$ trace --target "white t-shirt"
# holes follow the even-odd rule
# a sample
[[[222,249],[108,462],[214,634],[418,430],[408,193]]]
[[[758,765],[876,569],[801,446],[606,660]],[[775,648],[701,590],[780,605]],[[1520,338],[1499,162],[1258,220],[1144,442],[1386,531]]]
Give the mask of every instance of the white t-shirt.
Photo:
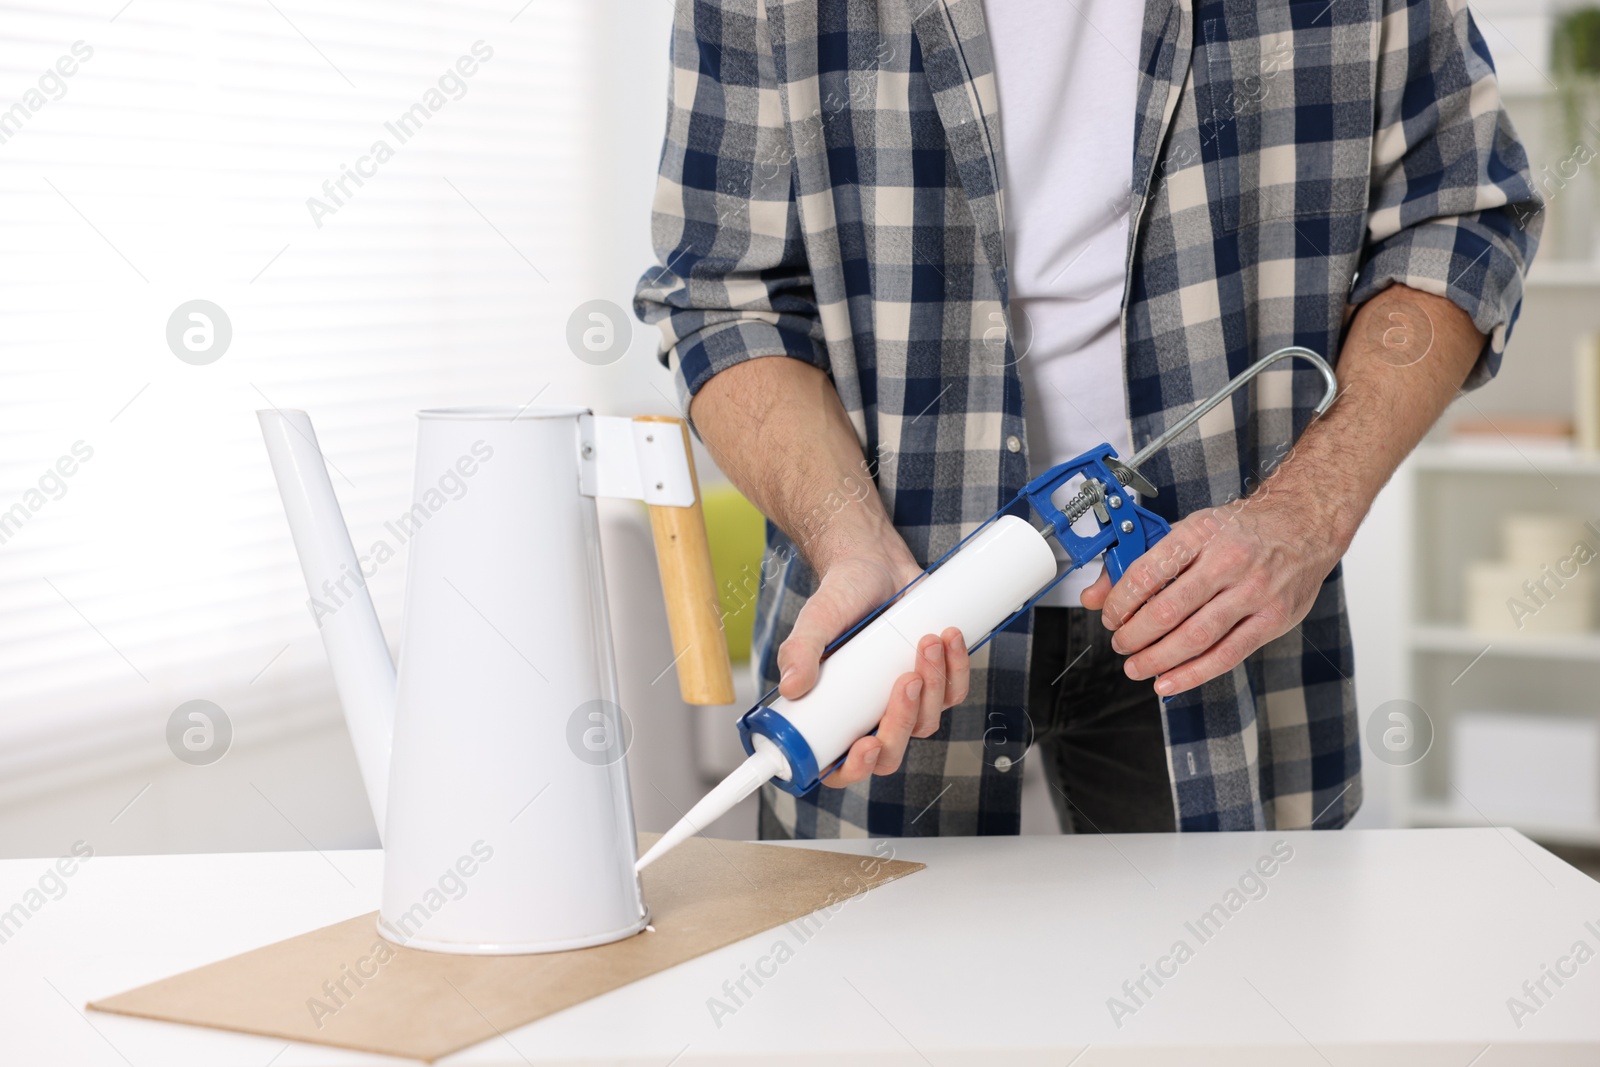
[[[1131,453],[1121,348],[1120,311],[1124,293],[1139,49],[1144,4],[1126,0],[984,0],[1000,104],[1005,178],[1004,201],[1013,337],[1024,394],[1032,477],[1105,441],[1125,457]],[[1079,606],[1078,593],[1095,579],[1100,568],[1090,564],[1069,575],[1040,603]]]

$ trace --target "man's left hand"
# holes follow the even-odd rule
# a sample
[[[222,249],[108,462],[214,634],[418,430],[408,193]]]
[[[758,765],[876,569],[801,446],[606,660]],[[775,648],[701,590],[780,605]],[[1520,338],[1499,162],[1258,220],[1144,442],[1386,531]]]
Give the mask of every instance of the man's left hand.
[[[1131,565],[1113,588],[1106,572],[1080,596],[1084,607],[1101,610],[1103,624],[1114,632],[1112,648],[1126,656],[1125,671],[1133,679],[1157,678],[1154,691],[1165,697],[1193,688],[1229,671],[1257,649],[1294,628],[1309,611],[1322,584],[1346,547],[1329,536],[1317,517],[1328,502],[1309,506],[1291,489],[1278,490],[1269,478],[1255,495],[1189,515]]]
[[[1365,303],[1353,314],[1337,364],[1339,400],[1311,423],[1250,496],[1187,516],[1128,569],[1114,589],[1105,573],[1080,596],[1084,607],[1099,610],[1132,679],[1156,678],[1155,691],[1163,697],[1182,692],[1226,673],[1266,643],[1294,629],[1307,614],[1324,580],[1344,553],[1378,491],[1460,389],[1487,341],[1467,314],[1448,299],[1395,283]]]

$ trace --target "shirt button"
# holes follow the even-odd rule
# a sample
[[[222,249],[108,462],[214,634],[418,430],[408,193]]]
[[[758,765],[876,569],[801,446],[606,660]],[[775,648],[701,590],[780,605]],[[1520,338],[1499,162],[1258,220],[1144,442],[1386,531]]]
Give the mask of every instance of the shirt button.
[[[1001,755],[995,759],[994,764],[995,769],[1001,773],[1007,773],[1013,767],[1013,762],[1009,756]]]
[[[1005,445],[1006,449],[1012,453],[1017,453],[1021,451],[1021,443],[1018,437],[1014,435],[1011,435],[1006,438]]]

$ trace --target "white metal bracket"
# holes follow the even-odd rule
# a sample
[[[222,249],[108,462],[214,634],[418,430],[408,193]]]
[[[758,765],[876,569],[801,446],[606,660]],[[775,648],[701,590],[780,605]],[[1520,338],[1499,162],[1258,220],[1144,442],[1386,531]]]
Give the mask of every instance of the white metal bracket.
[[[638,499],[655,506],[689,507],[695,503],[694,482],[683,436],[677,424],[634,420],[626,417],[586,415],[579,416],[580,490],[586,496]]]

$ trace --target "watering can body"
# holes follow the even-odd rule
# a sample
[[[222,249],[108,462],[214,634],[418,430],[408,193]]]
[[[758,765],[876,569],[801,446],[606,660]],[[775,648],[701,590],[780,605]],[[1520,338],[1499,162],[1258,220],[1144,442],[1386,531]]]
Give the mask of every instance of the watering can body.
[[[329,609],[328,584],[348,590],[359,567],[308,418],[301,412],[260,412],[262,426],[386,852],[379,932],[390,941],[434,951],[489,954],[567,950],[626,937],[644,927],[648,916],[634,869],[636,841],[626,765],[627,723],[620,707],[594,497],[638,494],[676,530],[698,521],[698,496],[681,421],[598,419],[583,408],[459,408],[420,412],[413,506],[396,524],[410,544],[400,665],[396,676],[363,583]],[[731,675],[722,688],[714,660],[721,634],[704,629],[713,594],[703,538],[657,538],[666,579],[690,573],[706,593],[668,599],[675,645],[691,646],[685,658],[710,671],[714,683],[685,697],[705,704],[731,701]]]

